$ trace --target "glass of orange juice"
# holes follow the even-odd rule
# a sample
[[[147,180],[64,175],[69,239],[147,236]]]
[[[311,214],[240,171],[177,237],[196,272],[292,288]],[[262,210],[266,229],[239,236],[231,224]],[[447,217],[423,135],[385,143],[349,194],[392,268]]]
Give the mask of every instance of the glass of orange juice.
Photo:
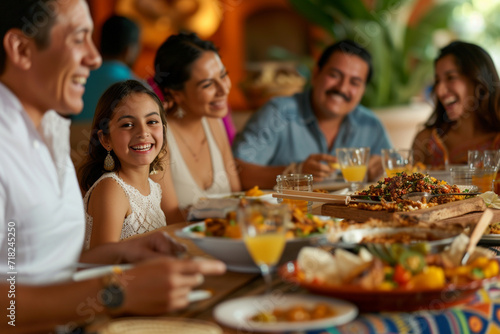
[[[413,149],[381,149],[382,157],[382,161],[383,167],[386,173],[387,177],[391,177],[395,176],[399,173],[405,172],[410,174],[412,170],[414,161],[413,160]]]
[[[477,186],[480,192],[493,191],[493,180],[495,179],[497,172],[497,167],[484,167],[482,168],[472,168],[473,173],[472,174],[472,184]]]
[[[266,290],[269,294],[271,290],[272,284],[271,274],[282,255],[286,242],[286,230],[291,218],[290,206],[283,204],[273,204],[254,201],[238,208],[237,213],[237,218],[243,237],[244,242],[249,253],[255,263],[260,269],[266,284]]]
[[[350,184],[350,191],[354,192],[360,188],[360,186],[364,181],[367,173],[367,169],[370,155],[370,147],[362,147],[360,148],[336,148],[336,154],[337,158],[344,180]]]
[[[493,190],[492,183],[496,177],[500,163],[500,150],[486,150],[482,151],[476,150],[468,150],[468,167],[473,171],[472,176],[472,183],[478,186],[480,192],[484,192]]]

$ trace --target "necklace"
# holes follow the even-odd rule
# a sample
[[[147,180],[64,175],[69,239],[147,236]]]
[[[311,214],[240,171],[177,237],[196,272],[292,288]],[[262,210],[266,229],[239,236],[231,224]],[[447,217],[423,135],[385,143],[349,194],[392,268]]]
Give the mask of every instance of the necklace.
[[[177,130],[176,131],[179,137],[183,143],[188,149],[190,153],[193,157],[196,162],[200,161],[199,160],[199,156],[201,153],[205,143],[207,140],[206,135],[204,135],[204,137],[201,142],[198,150],[195,152],[191,146],[190,146],[181,133]]]

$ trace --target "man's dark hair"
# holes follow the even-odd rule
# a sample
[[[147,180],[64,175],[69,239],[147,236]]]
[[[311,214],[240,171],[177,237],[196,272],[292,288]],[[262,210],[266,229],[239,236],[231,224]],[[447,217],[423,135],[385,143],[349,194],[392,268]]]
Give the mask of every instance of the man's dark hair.
[[[5,71],[6,61],[6,53],[3,44],[3,39],[9,30],[15,28],[19,29],[28,37],[33,38],[38,48],[43,49],[50,44],[50,31],[56,19],[57,13],[57,9],[56,0],[0,0],[0,36],[2,36],[2,43],[0,43],[0,75]]]
[[[370,54],[367,50],[357,43],[351,40],[347,39],[333,44],[329,46],[324,50],[317,63],[318,68],[320,71],[328,61],[331,55],[336,52],[341,52],[349,54],[358,56],[368,64],[369,68],[368,74],[366,79],[366,83],[370,82],[373,72],[372,58]]]
[[[126,17],[114,15],[107,19],[103,25],[101,34],[100,49],[103,56],[114,58],[120,55],[131,45],[138,44],[140,36],[140,28],[135,22]]]

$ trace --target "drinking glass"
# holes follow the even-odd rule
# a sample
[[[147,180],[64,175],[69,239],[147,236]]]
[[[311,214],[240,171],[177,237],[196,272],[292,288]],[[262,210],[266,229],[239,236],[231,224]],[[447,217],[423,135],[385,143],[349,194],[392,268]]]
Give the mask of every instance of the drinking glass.
[[[312,174],[289,174],[285,175],[278,175],[276,179],[277,185],[275,190],[279,193],[283,193],[283,189],[284,190],[312,191],[313,179]],[[312,202],[310,201],[297,200],[287,199],[278,199],[278,203],[285,203],[289,204],[292,208],[296,207],[305,212],[311,213],[312,207]]]
[[[387,177],[391,177],[395,176],[399,173],[405,172],[410,175],[413,167],[413,149],[382,149],[382,161],[383,167],[386,173]]]
[[[267,293],[271,292],[272,282],[271,274],[280,259],[284,249],[286,241],[285,236],[287,227],[290,222],[291,215],[289,206],[285,204],[274,204],[258,202],[249,202],[248,204],[239,207],[237,211],[237,220],[242,232],[244,243],[254,262],[259,267],[265,281]]]
[[[496,177],[500,162],[500,150],[486,150],[482,151],[476,150],[468,150],[468,165],[474,172],[472,176],[472,184],[479,186],[479,191],[484,192],[493,190],[492,186],[492,182]]]
[[[499,168],[500,158],[500,150],[486,150],[482,151],[478,150],[468,150],[468,163],[469,167],[474,168],[493,167]]]
[[[367,173],[367,169],[370,155],[370,147],[362,147],[360,148],[337,148],[336,151],[337,159],[339,163],[342,174],[343,174],[344,180],[350,184],[350,191],[354,192],[358,190],[360,186],[365,179]]]

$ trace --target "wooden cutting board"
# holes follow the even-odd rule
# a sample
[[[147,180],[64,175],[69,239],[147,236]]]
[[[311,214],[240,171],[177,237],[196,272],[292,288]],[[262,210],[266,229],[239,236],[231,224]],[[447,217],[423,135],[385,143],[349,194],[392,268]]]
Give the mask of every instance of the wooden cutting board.
[[[468,227],[474,227],[480,218],[483,213],[481,212],[471,212],[473,213],[468,213],[461,216],[449,218],[433,223],[431,226],[447,225],[450,226],[452,225],[464,227],[470,226]],[[493,216],[492,223],[500,222],[500,210],[494,208],[493,212]]]
[[[425,222],[434,222],[454,217],[458,217],[473,212],[481,212],[485,210],[486,206],[482,198],[477,197],[448,203],[429,208],[406,212],[371,211],[348,207],[342,204],[337,204],[329,203],[322,205],[321,214],[338,218],[350,219],[359,222],[364,222],[372,218],[379,219],[383,221],[397,221],[406,220],[412,223]]]

